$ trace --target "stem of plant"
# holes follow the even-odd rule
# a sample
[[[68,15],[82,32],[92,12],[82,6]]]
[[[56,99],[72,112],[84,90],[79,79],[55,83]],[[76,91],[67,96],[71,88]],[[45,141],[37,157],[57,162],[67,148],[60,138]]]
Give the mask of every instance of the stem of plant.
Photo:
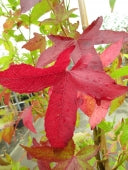
[[[94,131],[93,129],[93,134],[94,144],[100,146],[100,151],[98,151],[95,157],[96,157],[97,163],[97,169],[100,170],[110,170],[109,166],[109,162],[107,154],[107,148],[105,135],[104,131],[99,128],[100,127],[95,127]],[[81,19],[82,26],[83,30],[87,28],[86,27],[88,26],[88,19],[86,9],[85,1],[83,0],[78,0],[79,7]]]
[[[95,157],[96,157],[97,163],[97,169],[100,170],[110,170],[108,157],[107,155],[107,151],[106,140],[104,131],[98,127],[95,127],[94,131],[93,129],[93,134],[94,144],[100,146],[100,149],[97,153]]]

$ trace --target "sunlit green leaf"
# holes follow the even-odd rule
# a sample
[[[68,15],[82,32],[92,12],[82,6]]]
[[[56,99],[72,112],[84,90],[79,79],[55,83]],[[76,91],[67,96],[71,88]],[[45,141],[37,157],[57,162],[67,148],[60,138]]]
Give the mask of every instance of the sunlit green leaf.
[[[125,98],[125,95],[123,95],[118,97],[112,101],[109,109],[109,113],[110,115],[123,103]]]
[[[111,77],[116,78],[117,78],[128,75],[128,66],[123,66],[123,67],[116,70],[112,73],[111,72]]]
[[[112,13],[115,5],[116,0],[109,0],[109,3],[111,10]]]
[[[103,121],[97,126],[104,130],[104,132],[108,132],[112,130],[113,128],[113,122],[111,122]]]
[[[31,15],[31,21],[32,23],[39,19],[39,17],[40,17],[46,13],[47,12],[51,10],[51,8],[47,0],[42,0],[41,2],[36,4],[32,10]],[[52,5],[56,0],[51,0],[52,1],[50,1]]]

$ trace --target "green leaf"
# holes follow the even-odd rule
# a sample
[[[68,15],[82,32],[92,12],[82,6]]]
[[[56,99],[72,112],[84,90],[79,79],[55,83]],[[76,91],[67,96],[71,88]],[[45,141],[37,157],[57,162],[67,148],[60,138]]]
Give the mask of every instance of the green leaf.
[[[113,12],[116,0],[109,0],[109,4],[111,9],[111,12]]]
[[[94,157],[97,153],[99,149],[99,147],[95,145],[88,145],[86,146],[77,153],[76,155],[79,160],[84,161],[84,162],[89,160]]]
[[[1,6],[0,8],[0,15],[1,17],[4,13],[2,10]]]
[[[125,98],[125,95],[123,95],[116,98],[117,99],[112,100],[109,110],[109,115],[110,115],[123,103]]]
[[[111,77],[113,78],[117,78],[128,75],[128,66],[124,66],[124,67],[118,69],[111,73]]]
[[[36,4],[32,10],[31,15],[31,21],[33,24],[36,20],[40,19],[38,18],[40,17],[46,13],[47,12],[51,10],[51,6],[50,8],[49,4],[47,0],[42,0],[42,1]],[[52,1],[50,1],[52,5],[56,0],[51,0]]]
[[[111,131],[113,128],[113,122],[102,121],[98,126],[99,127],[104,130],[105,133]]]
[[[29,25],[30,23],[30,19],[28,15],[24,14],[23,13],[20,17],[23,22],[25,25]]]
[[[12,62],[13,60],[12,56],[4,56],[0,58],[0,69],[3,70],[7,69]]]

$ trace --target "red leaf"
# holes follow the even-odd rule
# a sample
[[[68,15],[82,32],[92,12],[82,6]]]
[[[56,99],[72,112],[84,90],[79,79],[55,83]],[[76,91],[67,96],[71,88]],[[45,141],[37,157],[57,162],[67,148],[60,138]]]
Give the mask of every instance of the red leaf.
[[[110,105],[110,101],[106,101],[102,100],[101,103],[101,105],[100,106],[96,105],[95,109],[89,120],[89,122],[92,130],[93,129],[94,129],[96,125],[100,123],[105,117],[108,111],[108,109]]]
[[[46,161],[39,160],[37,161],[39,170],[51,170],[49,163]]]
[[[73,39],[59,36],[49,36],[50,39],[54,41],[55,41],[55,45],[54,45],[46,50],[41,54],[37,63],[37,67],[42,67],[56,60],[56,59],[60,53],[62,53],[63,50],[73,45],[74,44],[73,41],[74,41]]]
[[[98,66],[96,72],[95,70],[95,62],[93,63],[91,59],[91,58],[95,57],[90,54],[88,54],[85,58],[81,58],[79,62],[74,67],[70,72],[71,78],[75,85],[78,90],[83,92],[90,96],[91,96],[97,100],[111,100],[121,95],[127,91],[128,89],[128,87],[117,85],[114,80],[113,80],[103,71],[102,71],[100,67],[98,72]],[[87,66],[86,59],[87,61],[89,57],[89,61],[90,60],[88,65]],[[93,66],[94,64],[94,68],[93,70]],[[90,68],[91,65],[91,70]]]
[[[26,127],[34,133],[36,133],[36,130],[33,124],[33,121],[32,110],[31,106],[27,108],[23,111],[22,115],[23,121],[24,126]]]
[[[71,138],[73,136],[74,128],[75,128],[76,116],[77,107],[76,102],[76,90],[73,85],[69,78],[68,73],[65,73],[60,79],[58,83],[53,88],[52,94],[50,99],[48,109],[46,115],[45,122],[45,126],[46,134],[52,146],[56,148],[63,148]]]
[[[36,92],[42,90],[42,89],[47,87],[52,86],[56,83],[57,80],[56,77],[61,76],[62,73],[68,65],[70,61],[69,56],[70,58],[70,54],[74,48],[75,47],[71,47],[62,52],[58,58],[58,59],[54,66],[47,68],[42,69],[33,67],[34,66],[24,64],[16,65],[11,65],[9,69],[0,72],[0,84],[1,84],[6,87],[7,87],[13,91],[21,93],[27,93]]]
[[[105,67],[112,63],[113,60],[119,55],[122,45],[122,39],[118,41],[111,45],[105,50],[104,51],[101,55],[100,55],[103,66]]]
[[[13,90],[21,93],[26,92],[35,92],[40,90],[46,87],[53,86],[53,90],[50,99],[49,104],[46,115],[45,122],[46,135],[48,138],[52,147],[57,148],[61,148],[65,146],[72,137],[74,129],[76,119],[77,103],[77,91],[80,91],[96,99],[96,103],[102,106],[102,100],[107,100],[109,101],[124,93],[128,90],[128,87],[118,85],[104,72],[102,64],[100,58],[96,52],[94,48],[94,44],[101,43],[110,42],[114,42],[121,38],[125,41],[128,39],[128,34],[124,32],[121,33],[108,31],[108,41],[107,38],[107,34],[100,37],[101,34],[99,28],[102,22],[102,18],[99,18],[90,25],[83,33],[78,40],[74,40],[69,38],[52,36],[55,42],[55,45],[47,50],[47,52],[44,52],[44,57],[45,64],[52,60],[57,60],[54,66],[47,68],[41,69],[30,66],[24,64],[11,66],[8,70],[2,71],[0,73],[0,83],[5,86]],[[74,62],[78,61],[74,67],[70,71],[68,68],[70,61],[70,57],[71,55]],[[100,117],[96,122],[93,120],[91,124],[92,128],[101,121]],[[105,115],[104,111],[104,107],[96,106],[103,111],[103,118]],[[41,68],[43,59],[43,57],[39,59],[42,61],[38,63]],[[95,115],[92,114],[91,121]],[[64,44],[61,46],[61,42]],[[63,46],[65,50],[63,52]],[[48,60],[46,58],[50,56]],[[49,52],[49,56],[47,55]],[[53,57],[53,59],[50,58]]]
[[[96,21],[92,22],[92,24],[81,34],[77,40],[70,38],[58,36],[54,36],[52,35],[48,37],[56,44],[52,47],[48,48],[45,52],[40,55],[37,65],[37,67],[42,67],[57,59],[58,55],[65,49],[73,45],[75,45],[75,47],[71,55],[72,58],[75,64],[81,57],[82,57],[88,53],[90,53],[94,52],[94,45],[101,44],[108,44],[116,42],[120,40],[121,39],[123,39],[123,42],[128,42],[128,33],[121,31],[123,32],[119,32],[107,30],[99,30],[103,20],[102,17],[99,17]],[[51,55],[52,53],[52,57]],[[96,51],[95,52],[96,54]]]
[[[23,13],[27,11],[31,8],[36,4],[42,0],[26,0],[28,1],[24,0],[20,0],[21,10],[22,14]]]

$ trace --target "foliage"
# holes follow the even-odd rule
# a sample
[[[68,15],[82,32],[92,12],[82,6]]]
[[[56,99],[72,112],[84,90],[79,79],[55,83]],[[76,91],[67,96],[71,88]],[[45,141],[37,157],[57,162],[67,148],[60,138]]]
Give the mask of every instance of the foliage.
[[[57,170],[62,169],[94,169],[94,167],[101,169],[105,168],[108,169],[111,165],[111,169],[123,168],[124,164],[127,160],[127,156],[128,149],[127,142],[127,126],[128,120],[124,119],[120,122],[108,122],[104,120],[108,111],[111,115],[123,102],[128,88],[126,85],[127,77],[127,65],[122,68],[123,58],[123,44],[128,42],[128,33],[108,30],[100,30],[103,20],[101,16],[94,21],[81,34],[77,30],[79,23],[71,23],[70,19],[77,16],[74,13],[76,9],[69,9],[69,4],[64,3],[64,1],[54,0],[36,0],[32,1],[19,0],[8,0],[7,4],[0,0],[0,15],[4,18],[3,31],[0,38],[0,44],[8,53],[0,58],[0,79],[1,89],[0,98],[10,110],[3,109],[0,113],[0,122],[1,128],[0,135],[0,139],[10,143],[16,129],[18,123],[22,118],[24,126],[34,133],[37,132],[34,122],[38,119],[43,117],[45,122],[45,128],[46,136],[41,138],[39,143],[33,137],[33,146],[29,146],[20,145],[26,150],[28,159],[37,159],[38,168],[44,170],[53,169]],[[13,105],[9,99],[11,94],[11,90],[22,94],[33,93],[33,97],[25,101],[31,104],[20,113],[13,110]],[[93,141],[92,135],[84,134],[77,136],[74,132],[76,124],[78,108],[89,118],[89,123],[92,130],[93,128]],[[0,158],[0,165],[10,165],[15,168],[22,169],[19,162],[14,161],[7,154],[5,158]],[[99,54],[94,46],[100,44],[107,44],[108,46]],[[110,1],[111,8],[114,8],[115,1]],[[47,14],[49,16],[43,20],[41,19]],[[33,31],[33,25],[38,31]],[[127,56],[126,50],[124,55]],[[106,148],[109,144],[109,149]]]

